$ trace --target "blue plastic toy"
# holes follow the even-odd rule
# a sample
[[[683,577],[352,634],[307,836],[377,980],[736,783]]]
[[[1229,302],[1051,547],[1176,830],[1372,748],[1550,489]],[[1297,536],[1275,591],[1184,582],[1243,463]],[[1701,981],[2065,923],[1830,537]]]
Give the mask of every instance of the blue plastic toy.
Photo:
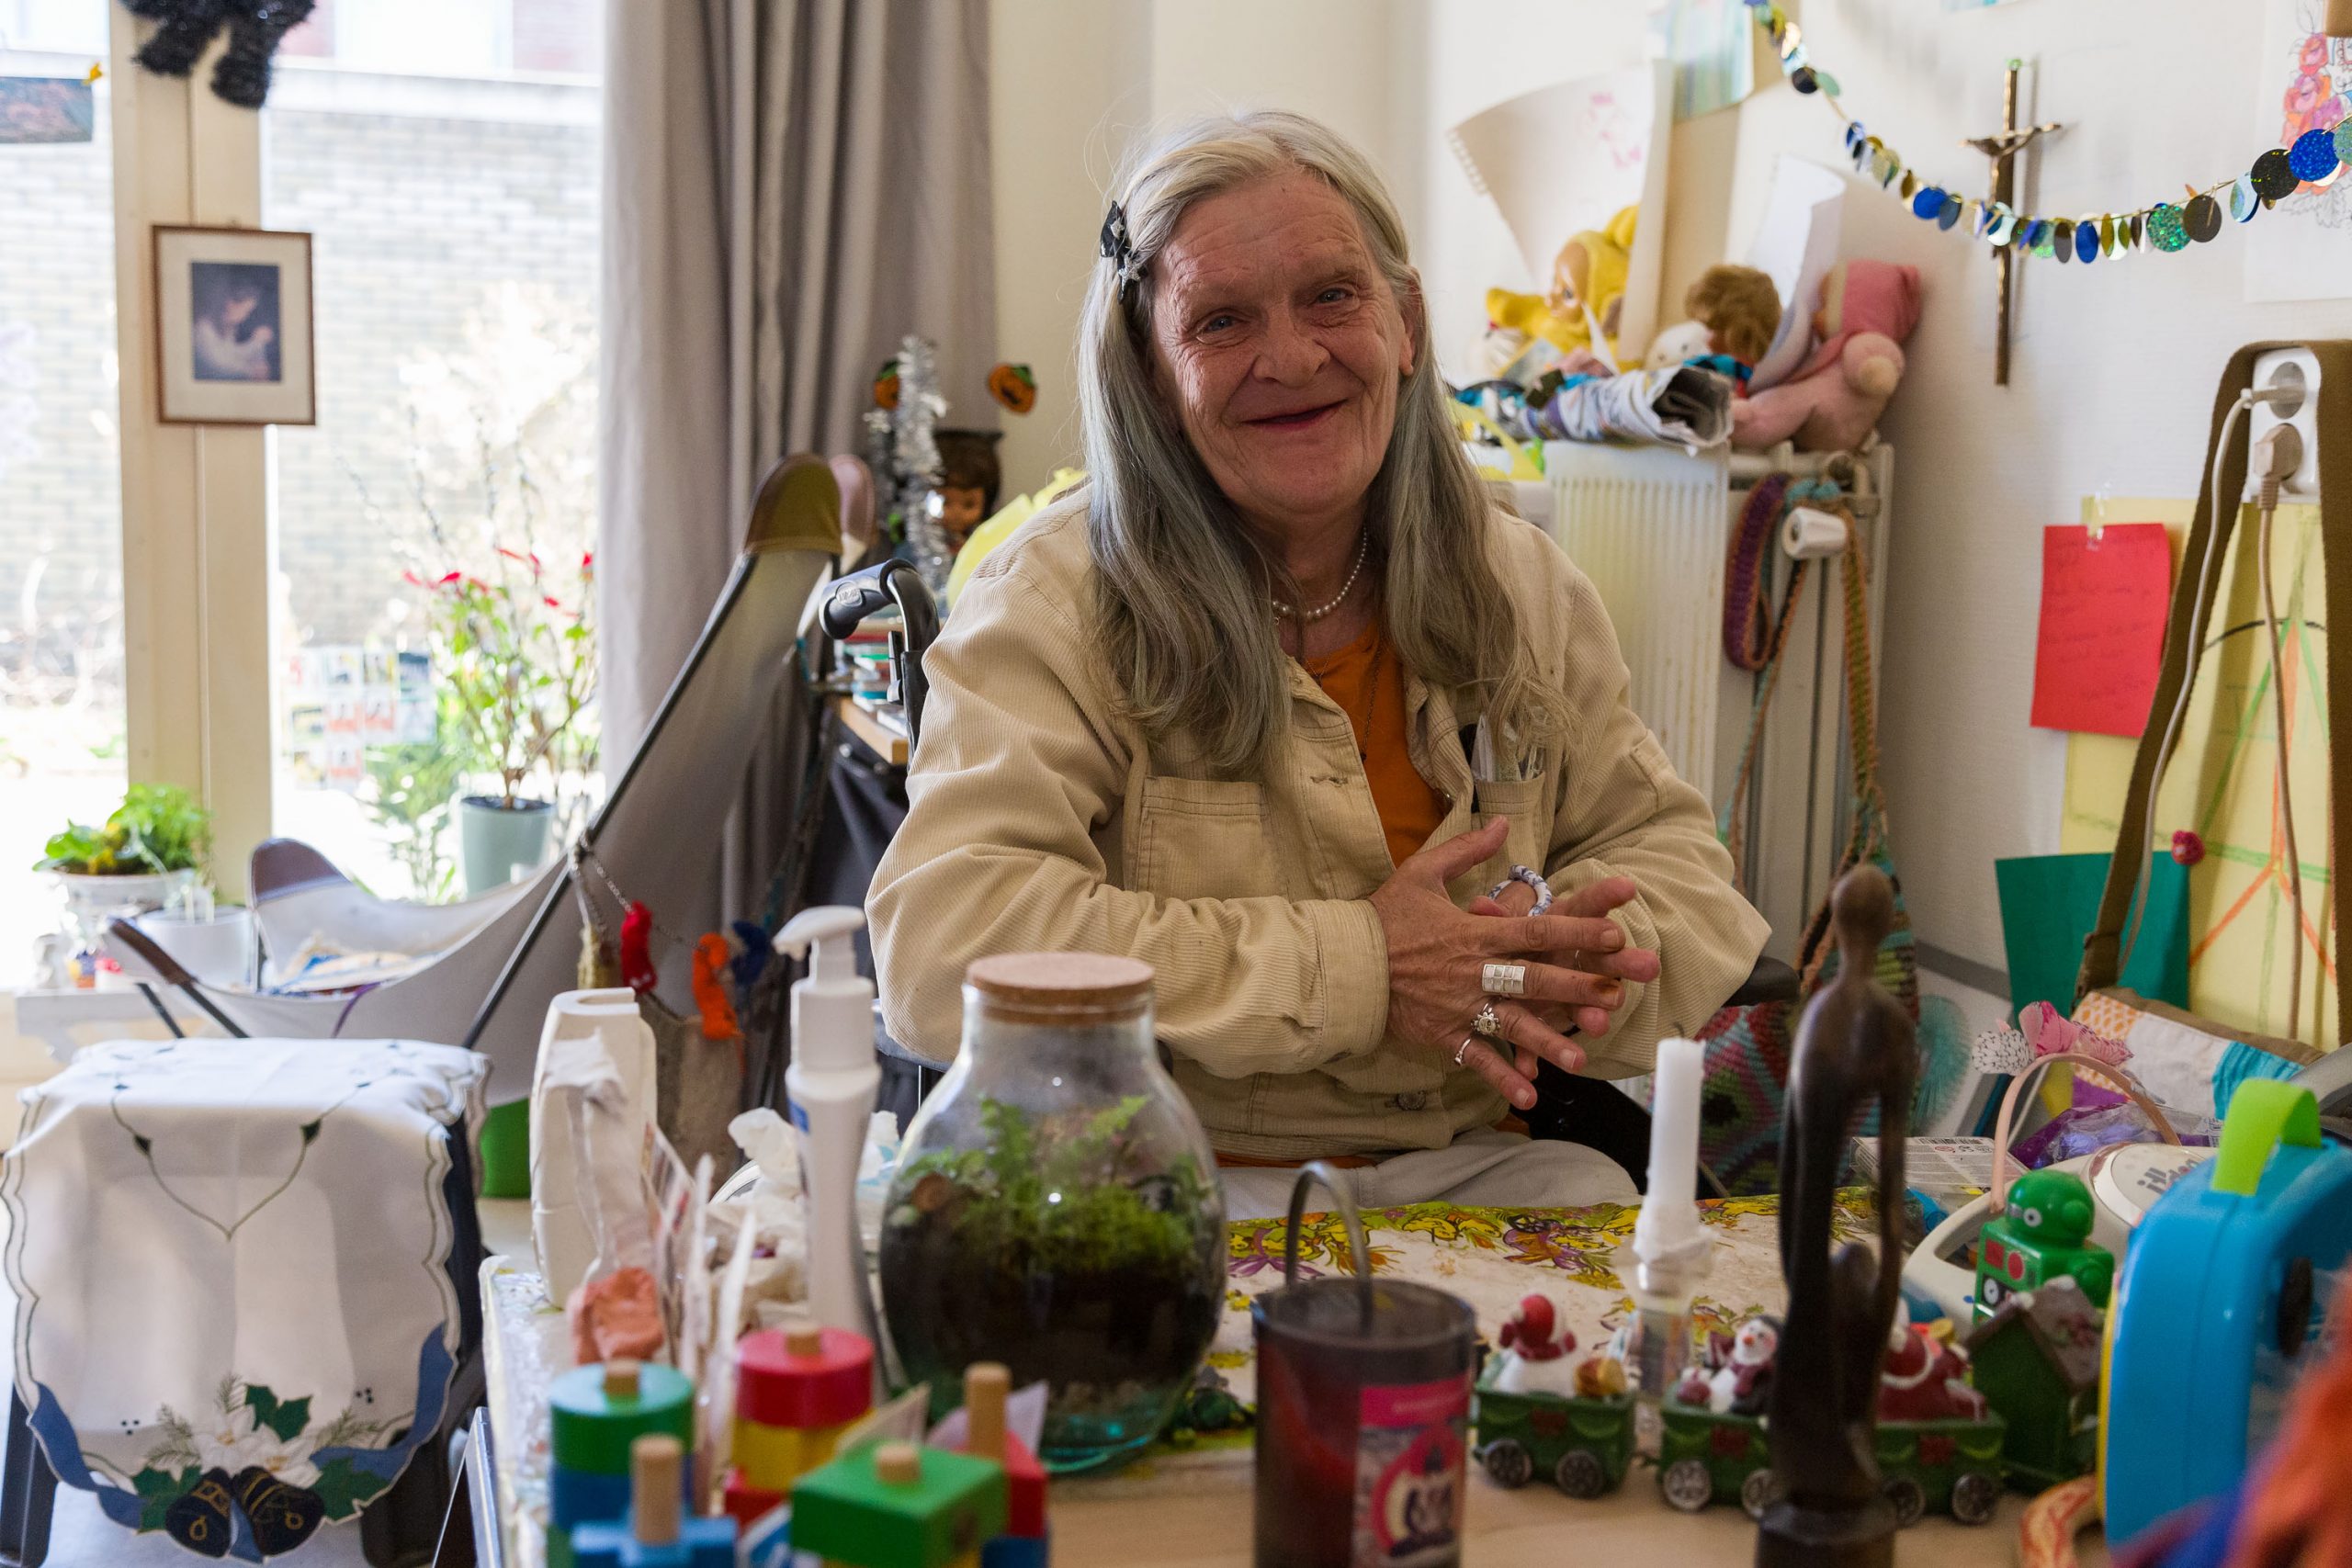
[[[2151,1208],[2133,1237],[2116,1292],[2102,1460],[2109,1538],[2127,1541],[2170,1512],[2229,1491],[2276,1425],[2294,1378],[2314,1359],[2328,1303],[2325,1285],[2352,1252],[2352,1151],[2323,1142],[2316,1100],[2309,1090],[2278,1080],[2249,1079],[2232,1097],[2216,1157],[2187,1173]]]

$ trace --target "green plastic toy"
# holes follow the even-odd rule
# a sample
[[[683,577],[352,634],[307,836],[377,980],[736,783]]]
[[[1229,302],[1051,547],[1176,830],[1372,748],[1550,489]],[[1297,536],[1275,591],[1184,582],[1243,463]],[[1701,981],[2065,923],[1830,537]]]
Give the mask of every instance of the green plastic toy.
[[[848,1568],[976,1568],[981,1545],[1006,1531],[1009,1495],[1003,1468],[991,1461],[952,1451],[892,1442],[864,1448],[798,1479],[793,1494],[793,1550]]]
[[[1979,1241],[1975,1285],[1975,1316],[1981,1322],[1990,1318],[2007,1298],[2064,1278],[2072,1278],[2093,1306],[2106,1307],[2116,1268],[2112,1253],[2090,1241],[2095,1206],[2089,1188],[2080,1178],[2066,1172],[2041,1169],[2019,1177],[2008,1189],[2003,1215],[1985,1224]]]

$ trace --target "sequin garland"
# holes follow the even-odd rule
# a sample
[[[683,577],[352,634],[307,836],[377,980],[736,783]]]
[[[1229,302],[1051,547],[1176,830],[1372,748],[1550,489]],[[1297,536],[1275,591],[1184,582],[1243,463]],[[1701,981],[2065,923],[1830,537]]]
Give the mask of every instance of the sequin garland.
[[[2264,151],[2245,173],[2201,190],[2190,185],[2180,202],[2158,202],[2131,212],[2051,219],[2021,213],[2001,202],[1962,197],[1939,182],[1925,179],[1892,148],[1845,112],[1838,101],[1841,89],[1836,78],[1812,62],[1799,27],[1773,0],[1746,0],[1756,25],[1766,32],[1791,83],[1802,94],[1819,95],[1844,124],[1846,149],[1856,169],[1904,199],[1915,216],[1947,231],[1963,228],[1973,237],[1997,248],[2011,246],[2056,260],[2088,263],[2137,251],[2176,252],[2219,237],[2226,215],[2241,224],[2307,185],[2328,186],[2352,163],[2352,118],[2331,129],[2307,130],[2290,146]]]

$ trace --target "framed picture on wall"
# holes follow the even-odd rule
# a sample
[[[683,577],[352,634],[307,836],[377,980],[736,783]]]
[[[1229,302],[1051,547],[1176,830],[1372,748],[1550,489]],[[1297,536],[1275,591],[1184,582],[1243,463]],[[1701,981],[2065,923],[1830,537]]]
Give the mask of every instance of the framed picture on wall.
[[[308,425],[316,423],[310,233],[157,225],[153,232],[159,419],[167,423]]]

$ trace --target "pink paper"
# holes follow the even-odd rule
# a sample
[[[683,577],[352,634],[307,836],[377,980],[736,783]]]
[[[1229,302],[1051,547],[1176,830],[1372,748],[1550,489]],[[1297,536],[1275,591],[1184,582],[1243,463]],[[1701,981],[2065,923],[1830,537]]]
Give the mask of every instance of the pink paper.
[[[2138,737],[2145,726],[2158,678],[2170,602],[2172,547],[2164,524],[2108,525],[2094,544],[2084,526],[2050,527],[2044,530],[2042,589],[2030,723],[2037,728]]]

